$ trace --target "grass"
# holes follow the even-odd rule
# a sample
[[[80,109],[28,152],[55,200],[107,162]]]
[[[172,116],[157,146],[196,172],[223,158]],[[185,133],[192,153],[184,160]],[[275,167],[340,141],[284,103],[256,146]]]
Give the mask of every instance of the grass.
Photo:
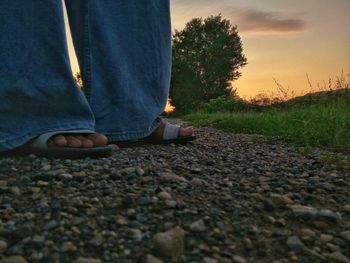
[[[350,90],[343,89],[334,91],[320,92],[294,99],[285,102],[270,106],[262,107],[259,111],[217,112],[213,113],[201,112],[192,113],[183,117],[183,119],[190,121],[195,125],[205,125],[215,127],[227,131],[235,133],[261,134],[272,138],[276,138],[304,146],[316,146],[335,150],[350,151]]]
[[[192,113],[183,118],[190,121],[196,125],[206,125],[237,133],[260,134],[282,139],[302,145],[309,146],[321,146],[340,149],[345,149],[350,147],[350,113],[349,106],[345,105],[333,105],[327,106],[325,105],[321,107],[313,106],[308,108],[300,109],[296,108],[285,111],[272,110],[267,110],[263,112],[231,113]]]

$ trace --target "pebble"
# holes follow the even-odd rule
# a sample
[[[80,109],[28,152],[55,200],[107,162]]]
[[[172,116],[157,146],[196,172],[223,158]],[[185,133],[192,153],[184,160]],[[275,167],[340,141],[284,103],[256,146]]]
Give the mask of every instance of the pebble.
[[[74,262],[77,263],[102,263],[102,260],[95,258],[80,257]]]
[[[160,175],[159,180],[162,182],[185,182],[186,180],[185,178],[174,173],[165,172]]]
[[[116,223],[119,225],[127,225],[128,223],[127,219],[125,217],[119,216],[118,218],[117,216]]]
[[[146,263],[163,263],[163,261],[150,254],[147,254],[146,259]]]
[[[204,221],[203,220],[199,220],[194,222],[190,225],[190,230],[196,232],[202,232],[206,230],[206,226]]]
[[[217,259],[206,257],[204,257],[203,262],[204,263],[218,263],[219,261]]]
[[[47,164],[48,165],[44,165],[40,168],[42,169],[40,170],[47,171],[51,170],[51,165]]]
[[[316,233],[310,229],[304,228],[305,229],[301,229],[300,232],[301,239],[305,240],[309,240],[316,237]]]
[[[68,173],[64,173],[59,175],[60,178],[65,180],[69,180],[73,179],[73,175]]]
[[[41,190],[41,188],[37,187],[29,187],[29,191],[34,194],[37,193],[39,193]]]
[[[167,192],[166,191],[162,191],[158,193],[158,197],[162,200],[168,200],[172,199],[171,195]]]
[[[11,257],[7,257],[0,259],[0,263],[27,263],[27,261],[21,256],[9,256]]]
[[[44,229],[47,230],[51,230],[59,226],[59,224],[56,220],[52,220],[48,222],[44,225]]]
[[[40,180],[37,182],[38,187],[39,186],[44,187],[49,185],[49,182],[44,181]]]
[[[247,261],[245,258],[237,255],[234,255],[233,260],[235,263],[246,263]]]
[[[134,240],[138,242],[141,242],[143,238],[143,233],[138,229],[131,229],[130,231],[132,234]]]
[[[343,239],[350,244],[350,231],[343,231],[345,232],[341,232],[341,235],[342,239]]]
[[[136,174],[140,176],[143,176],[145,173],[145,171],[140,167],[136,167]]]
[[[191,182],[193,186],[197,187],[201,186],[202,182],[202,180],[198,178],[193,178]]]
[[[344,255],[340,252],[338,251],[333,253],[328,256],[329,259],[333,261],[331,262],[346,263],[350,263],[350,259]]]
[[[38,245],[42,245],[45,241],[45,237],[40,235],[36,235],[32,238],[32,242],[38,244]]]
[[[60,247],[60,251],[63,252],[74,252],[78,249],[77,248],[72,242],[68,241],[64,242]]]
[[[306,206],[296,205],[291,206],[293,213],[296,217],[306,218],[308,219],[313,218],[317,215],[318,211],[318,210],[312,207]]]
[[[292,200],[286,195],[275,194],[271,194],[271,196],[270,197],[273,203],[278,206],[283,205],[289,205],[293,204],[293,200]]]
[[[288,246],[290,250],[294,251],[296,253],[300,253],[304,251],[305,250],[305,246],[301,240],[296,236],[292,236],[287,239],[287,246]]]
[[[158,253],[163,256],[173,258],[178,258],[183,254],[184,250],[185,231],[180,227],[176,227],[174,228],[169,230],[165,232],[158,233],[154,236],[153,241],[153,243],[155,250]]]
[[[174,200],[165,200],[165,205],[170,208],[175,208],[177,206],[177,202]]]
[[[19,196],[21,193],[20,189],[18,188],[20,187],[10,187],[9,189],[12,194]]]
[[[0,240],[0,254],[1,254],[6,251],[7,247],[8,247],[7,242],[6,242],[2,240]]]
[[[342,219],[342,217],[340,213],[331,211],[329,210],[323,210],[319,211],[317,215],[321,218],[328,219],[336,221],[341,221]]]
[[[345,205],[343,209],[346,213],[350,214],[350,205]]]
[[[334,237],[332,235],[322,234],[321,233],[320,239],[323,243],[327,243],[333,240]]]

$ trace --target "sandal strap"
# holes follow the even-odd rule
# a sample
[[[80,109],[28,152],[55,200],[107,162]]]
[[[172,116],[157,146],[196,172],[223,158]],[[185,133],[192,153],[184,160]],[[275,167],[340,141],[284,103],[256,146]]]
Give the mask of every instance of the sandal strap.
[[[166,121],[165,126],[163,136],[162,136],[164,140],[170,140],[178,138],[179,131],[181,127],[182,126],[176,125],[171,124],[167,122]]]
[[[83,130],[73,130],[57,131],[45,133],[37,137],[31,142],[31,146],[36,148],[39,149],[44,149],[48,148],[48,147],[47,143],[50,138],[58,134],[92,134],[96,133],[94,131],[82,129]]]

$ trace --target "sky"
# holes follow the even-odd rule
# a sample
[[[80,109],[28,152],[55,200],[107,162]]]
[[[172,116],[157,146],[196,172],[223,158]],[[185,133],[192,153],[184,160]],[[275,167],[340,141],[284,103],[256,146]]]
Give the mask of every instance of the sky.
[[[192,18],[205,17],[221,13],[224,18],[230,20],[232,24],[237,26],[243,44],[244,52],[249,62],[241,71],[243,76],[232,84],[238,91],[239,96],[249,99],[261,93],[270,94],[277,92],[276,81],[297,95],[301,95],[327,85],[330,78],[334,80],[341,75],[342,71],[346,74],[350,73],[350,0],[218,0],[171,0],[172,18],[172,24],[173,30],[182,30]],[[72,58],[73,72],[78,72],[78,67],[74,55],[71,41],[69,41],[69,47]]]

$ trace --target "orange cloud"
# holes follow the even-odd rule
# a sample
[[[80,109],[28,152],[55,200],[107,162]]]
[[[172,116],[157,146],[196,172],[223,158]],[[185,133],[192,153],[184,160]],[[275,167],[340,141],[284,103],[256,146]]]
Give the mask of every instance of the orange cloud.
[[[306,29],[306,25],[304,21],[300,19],[290,18],[283,18],[280,12],[269,12],[256,9],[246,8],[235,8],[230,12],[233,18],[232,21],[233,23],[238,25],[240,32],[265,32],[269,33],[273,32],[278,33],[284,33],[297,32],[302,31]]]

